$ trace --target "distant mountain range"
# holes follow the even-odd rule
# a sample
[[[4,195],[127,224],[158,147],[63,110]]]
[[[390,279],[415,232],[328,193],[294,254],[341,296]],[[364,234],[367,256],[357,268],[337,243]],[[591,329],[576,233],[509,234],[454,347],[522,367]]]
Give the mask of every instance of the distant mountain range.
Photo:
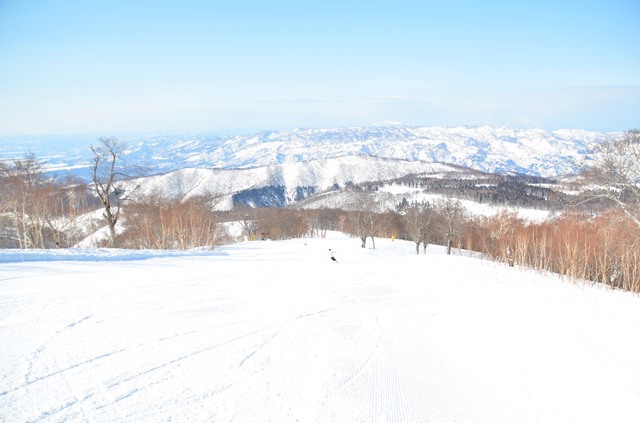
[[[536,129],[516,130],[503,127],[437,127],[378,126],[366,127],[318,129],[297,129],[285,132],[272,132],[224,137],[194,136],[157,136],[126,140],[128,161],[148,166],[154,174],[190,168],[243,169],[289,163],[295,163],[350,156],[364,156],[415,161],[447,163],[490,173],[507,174],[517,173],[548,177],[577,173],[589,160],[594,146],[603,141],[619,137],[621,133],[590,132],[581,130],[566,130],[548,131]],[[29,137],[2,137],[0,141],[0,159],[15,158],[31,151],[44,162],[49,171],[67,171],[87,177],[91,163],[90,145],[98,139]]]
[[[528,205],[549,210],[562,204],[562,192],[550,192],[548,186],[552,179],[574,174],[590,162],[593,149],[599,143],[619,137],[622,133],[605,133],[576,130],[514,130],[501,127],[433,127],[379,126],[368,127],[317,129],[298,129],[286,132],[266,132],[245,136],[216,137],[198,136],[160,136],[123,140],[127,145],[125,161],[150,168],[147,176],[130,182],[128,190],[136,195],[160,194],[175,198],[187,198],[194,195],[213,194],[219,197],[218,209],[227,210],[239,205],[353,208],[363,207],[365,202],[382,210],[398,208],[398,204],[414,201],[428,201],[432,193],[515,206]],[[0,158],[16,158],[28,151],[36,154],[49,172],[69,172],[89,180],[92,161],[89,146],[98,140],[33,138],[5,140],[0,145]],[[507,175],[518,175],[517,179],[505,179]],[[447,180],[446,185],[437,180]]]

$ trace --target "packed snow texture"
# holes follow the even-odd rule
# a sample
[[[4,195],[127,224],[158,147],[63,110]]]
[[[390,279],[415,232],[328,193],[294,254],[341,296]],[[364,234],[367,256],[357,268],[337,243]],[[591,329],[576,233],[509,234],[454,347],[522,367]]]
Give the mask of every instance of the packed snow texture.
[[[446,256],[435,246],[416,256],[413,243],[377,239],[375,249],[361,249],[359,240],[332,233],[326,238],[245,243],[192,253],[97,250],[90,254],[63,252],[3,252],[0,267],[0,420],[10,422],[94,421],[99,422],[233,422],[637,422],[640,415],[640,299],[629,294],[564,281],[555,276],[507,266],[463,254]],[[328,248],[336,251],[337,264],[329,259]]]

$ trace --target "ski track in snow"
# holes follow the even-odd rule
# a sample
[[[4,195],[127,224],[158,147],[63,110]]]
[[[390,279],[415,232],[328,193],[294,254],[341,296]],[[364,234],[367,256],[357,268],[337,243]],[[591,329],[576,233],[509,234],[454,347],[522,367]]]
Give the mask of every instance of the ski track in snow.
[[[145,260],[128,260],[136,255],[125,251],[120,261],[115,250],[95,253],[90,262],[36,254],[36,262],[26,256],[0,266],[0,420],[10,422],[94,421],[99,422],[181,421],[256,422],[635,422],[640,414],[640,343],[635,335],[640,329],[640,303],[629,294],[571,284],[553,276],[465,257],[445,256],[432,246],[426,255],[415,256],[413,243],[377,239],[376,250],[359,248],[359,240],[333,234],[327,239],[245,243],[221,248],[215,254],[155,254]],[[338,263],[331,263],[325,254],[329,247],[337,251]]]

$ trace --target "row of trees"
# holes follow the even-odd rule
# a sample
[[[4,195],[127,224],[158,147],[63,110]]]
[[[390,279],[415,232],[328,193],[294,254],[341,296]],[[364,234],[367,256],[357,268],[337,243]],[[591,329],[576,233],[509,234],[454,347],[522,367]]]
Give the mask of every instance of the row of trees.
[[[155,193],[138,198],[129,204],[126,210],[125,224],[126,230],[117,237],[118,245],[123,248],[144,249],[180,249],[184,250],[199,247],[212,247],[223,241],[218,230],[218,222],[212,210],[212,202],[216,197],[204,196],[191,197],[185,200],[175,199],[168,199]]]
[[[438,243],[446,246],[449,255],[454,241],[463,231],[468,217],[460,201],[455,199],[444,198],[431,203],[425,202],[412,204],[404,208],[402,213],[388,211],[383,213],[377,213],[375,205],[366,201],[361,203],[361,209],[348,212],[342,229],[360,239],[362,248],[365,248],[369,239],[375,250],[375,237],[397,237],[415,242],[417,254],[421,244],[425,248],[428,243]]]
[[[87,194],[85,184],[71,177],[60,180],[44,177],[42,166],[35,156],[30,154],[21,159],[10,162],[0,162],[0,246],[6,248],[44,248],[67,247],[75,244],[92,229],[80,224],[78,218],[95,207],[95,200]]]
[[[482,252],[492,259],[505,262],[512,266],[518,265],[556,273],[566,276],[574,282],[581,281],[591,284],[597,282],[613,287],[640,294],[640,228],[618,211],[613,210],[595,217],[587,217],[583,215],[566,214],[552,221],[537,223],[526,223],[513,214],[506,213],[490,218],[484,218],[470,222],[461,238],[460,242],[476,251]]]
[[[473,201],[480,203],[557,211],[566,208],[572,202],[572,196],[548,188],[547,184],[553,184],[557,181],[545,178],[522,175],[501,175],[485,174],[478,172],[474,178],[443,178],[411,175],[396,179],[393,183],[415,188],[444,196]]]

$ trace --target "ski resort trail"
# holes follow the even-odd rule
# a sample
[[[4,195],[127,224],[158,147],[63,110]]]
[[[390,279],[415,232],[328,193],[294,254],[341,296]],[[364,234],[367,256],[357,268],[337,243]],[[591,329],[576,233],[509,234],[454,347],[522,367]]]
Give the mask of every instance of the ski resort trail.
[[[11,422],[47,422],[70,421],[121,422],[170,421],[201,422],[637,422],[640,415],[640,340],[640,302],[629,294],[562,281],[557,277],[464,256],[447,256],[431,246],[425,255],[415,255],[413,243],[377,239],[376,250],[359,248],[359,240],[332,233],[329,238],[242,243],[192,255],[152,253],[140,260],[133,253],[108,250],[79,261],[69,261],[69,254],[45,256],[5,251],[0,270],[0,420]],[[337,265],[327,258],[328,247],[340,252]]]

